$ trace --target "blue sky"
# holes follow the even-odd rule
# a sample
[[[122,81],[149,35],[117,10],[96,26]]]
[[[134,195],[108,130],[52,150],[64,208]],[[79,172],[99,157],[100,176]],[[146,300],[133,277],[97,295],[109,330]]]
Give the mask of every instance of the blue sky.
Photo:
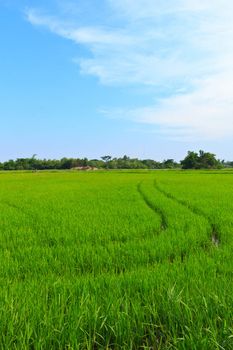
[[[233,5],[229,0],[114,0],[46,0],[0,0],[0,115],[1,121],[0,160],[37,155],[41,158],[59,158],[63,156],[97,158],[107,154],[114,156],[128,155],[133,157],[161,159],[167,158],[182,159],[188,150],[204,149],[216,153],[219,158],[233,159],[233,26],[231,17]]]

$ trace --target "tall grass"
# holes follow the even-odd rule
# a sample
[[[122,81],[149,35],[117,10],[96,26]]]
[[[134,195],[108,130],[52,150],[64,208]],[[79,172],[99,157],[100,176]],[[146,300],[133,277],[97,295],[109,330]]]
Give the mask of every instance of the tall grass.
[[[233,175],[190,172],[147,172],[65,173],[0,173],[0,349],[7,349],[191,349],[204,350],[219,349],[233,349],[233,259],[233,219],[232,215]],[[218,244],[214,244],[212,238],[213,232],[218,235]]]

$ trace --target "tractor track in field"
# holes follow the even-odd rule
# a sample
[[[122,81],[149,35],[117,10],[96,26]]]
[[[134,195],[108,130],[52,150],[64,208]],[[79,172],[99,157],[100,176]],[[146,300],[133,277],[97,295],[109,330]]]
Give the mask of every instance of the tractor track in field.
[[[144,202],[147,206],[149,208],[156,214],[160,216],[161,220],[161,228],[160,226],[161,231],[163,231],[167,229],[168,225],[166,217],[163,211],[159,207],[154,205],[155,204],[151,202],[142,190],[142,185],[143,181],[142,181],[138,184],[137,189],[137,190]]]
[[[219,237],[220,235],[216,227],[212,222],[211,220],[202,210],[191,205],[187,202],[178,198],[171,193],[164,190],[159,186],[156,180],[154,180],[154,186],[156,190],[157,190],[166,197],[183,206],[194,214],[202,217],[207,221],[211,228],[211,232],[210,237],[212,242],[216,247],[219,246],[220,242],[220,238]]]
[[[142,181],[138,184],[137,188],[138,192],[140,195],[142,199],[149,209],[153,211],[154,213],[159,215],[161,219],[160,234],[161,232],[165,233],[169,226],[164,211],[159,207],[154,204],[147,196],[143,191],[142,189],[142,185],[143,181]],[[179,254],[177,255],[176,255],[172,252],[168,253],[170,254],[163,259],[168,261],[173,264],[178,258],[183,263],[188,255],[187,253],[181,250]],[[161,263],[161,261],[157,261],[157,263]]]

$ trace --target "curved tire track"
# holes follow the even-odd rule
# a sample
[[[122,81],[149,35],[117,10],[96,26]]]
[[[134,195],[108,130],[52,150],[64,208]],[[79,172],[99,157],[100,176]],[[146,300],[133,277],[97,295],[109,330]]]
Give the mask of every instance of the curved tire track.
[[[169,227],[167,219],[165,213],[160,207],[155,205],[155,203],[151,201],[143,191],[142,189],[142,185],[143,181],[142,181],[138,184],[137,189],[141,197],[145,203],[148,207],[150,209],[156,214],[159,214],[161,218],[161,225],[160,232],[161,232],[165,233],[168,228],[169,230]],[[183,252],[182,248],[178,254],[174,254],[174,252],[169,252],[167,256],[163,258],[165,259],[163,260],[167,260],[171,263],[175,263],[178,258],[182,263],[186,260],[185,259],[189,254],[188,252],[184,251]],[[164,196],[166,195],[162,191],[158,191]],[[172,199],[168,194],[167,198],[171,200]],[[158,190],[157,189],[154,185],[154,190]],[[152,185],[152,190],[153,188],[153,183]],[[176,202],[180,204],[182,203]]]
[[[166,217],[163,211],[159,207],[154,205],[155,204],[151,202],[142,190],[142,185],[143,181],[142,181],[138,184],[137,188],[138,192],[145,203],[154,213],[159,215],[161,219],[161,228],[160,226],[161,231],[163,231],[167,229],[168,225]]]
[[[191,205],[187,202],[183,200],[179,199],[172,194],[162,189],[158,184],[156,180],[154,180],[154,186],[156,190],[157,190],[166,197],[183,206],[189,210],[194,214],[202,217],[208,222],[211,228],[211,230],[210,234],[213,245],[218,246],[219,246],[220,242],[220,235],[217,229],[215,224],[213,224],[211,220],[202,210]]]

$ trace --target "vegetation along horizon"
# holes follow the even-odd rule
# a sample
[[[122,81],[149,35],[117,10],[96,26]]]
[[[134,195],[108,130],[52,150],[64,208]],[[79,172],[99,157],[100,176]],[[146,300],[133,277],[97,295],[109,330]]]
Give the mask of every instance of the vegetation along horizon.
[[[232,170],[192,171],[106,171],[86,172],[73,171],[49,172],[0,172],[0,326],[0,349],[7,349],[148,349],[189,349],[196,350],[233,349],[233,204],[233,174]]]

